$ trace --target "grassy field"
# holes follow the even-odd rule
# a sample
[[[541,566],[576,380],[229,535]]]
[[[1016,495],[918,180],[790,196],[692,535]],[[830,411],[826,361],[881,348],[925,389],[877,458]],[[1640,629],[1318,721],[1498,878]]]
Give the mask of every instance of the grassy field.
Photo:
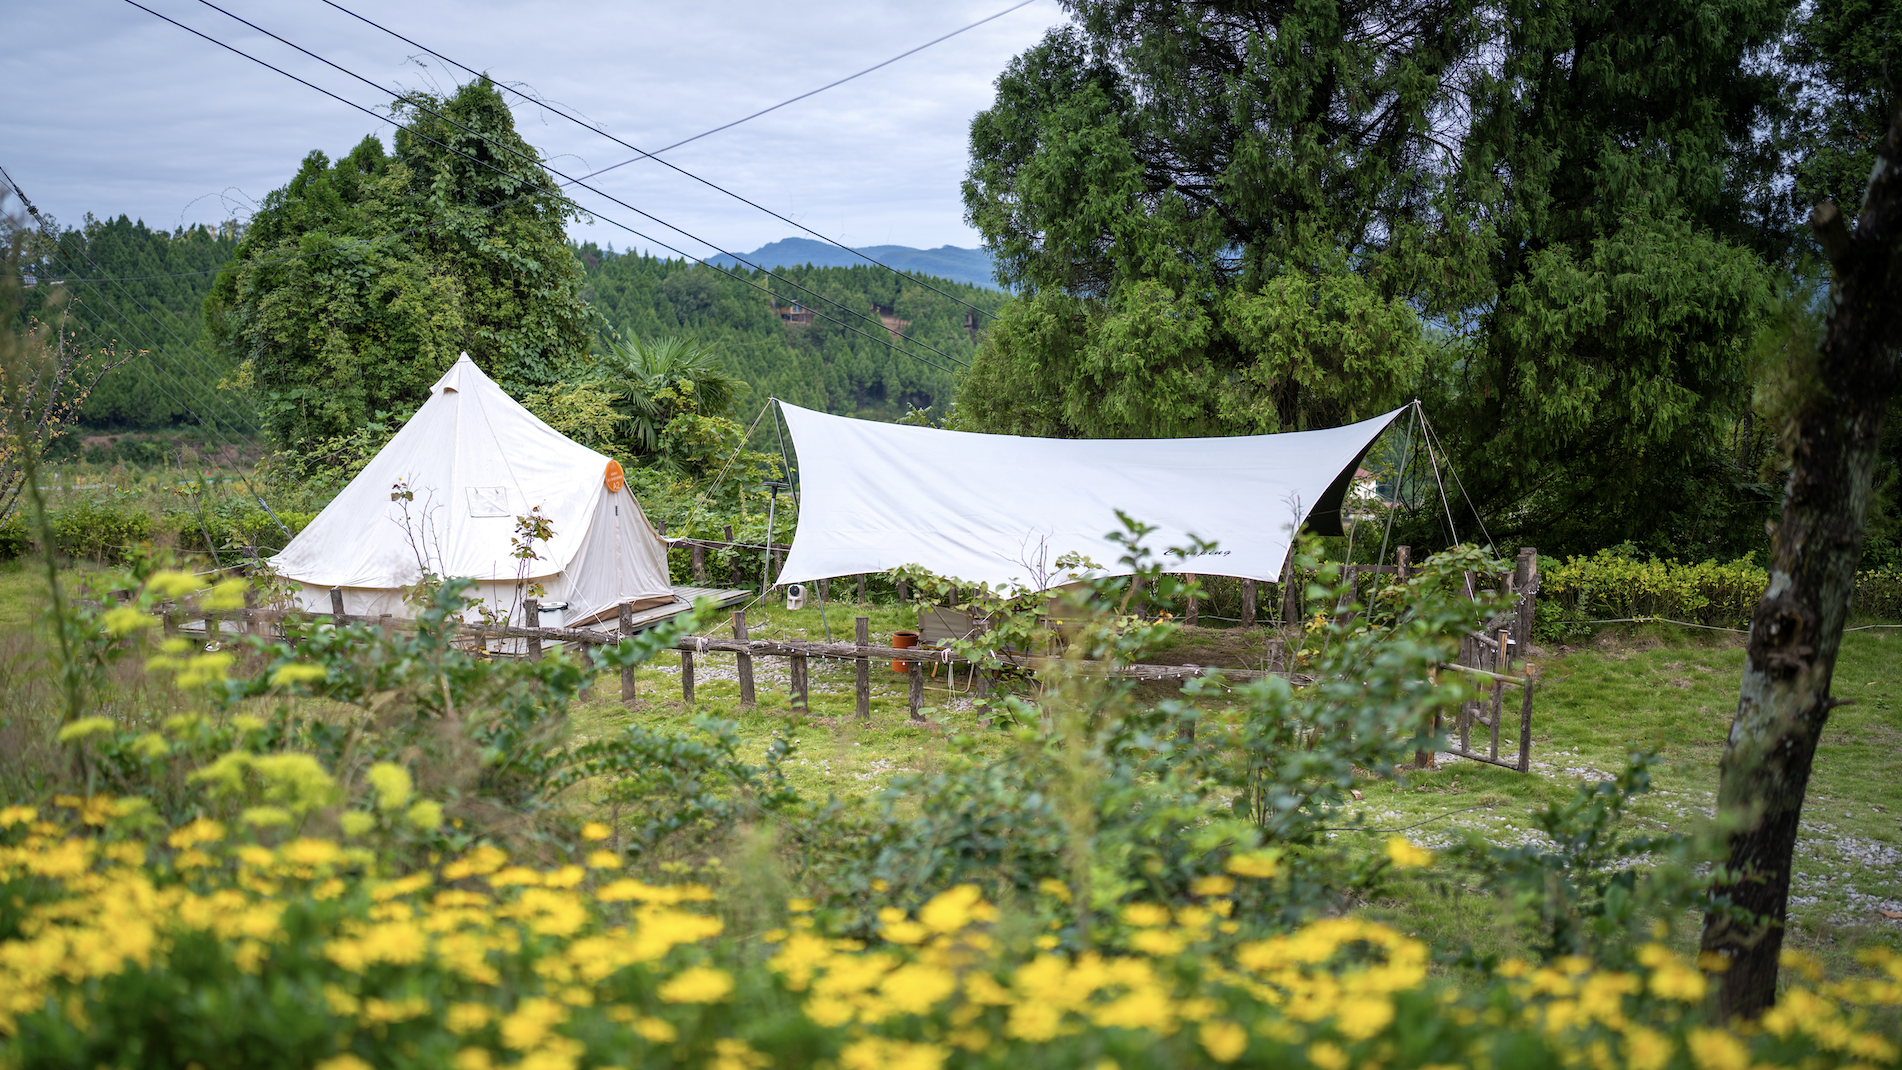
[[[1581,782],[1608,778],[1635,749],[1656,748],[1663,759],[1652,793],[1638,803],[1633,819],[1642,829],[1685,830],[1699,827],[1713,806],[1719,756],[1734,708],[1744,656],[1741,635],[1649,626],[1607,630],[1587,643],[1535,653],[1531,668],[1542,680],[1535,707],[1532,775],[1442,755],[1436,768],[1361,784],[1368,822],[1383,831],[1401,829],[1416,842],[1437,848],[1473,831],[1496,843],[1526,843],[1532,836],[1530,810],[1571,796]],[[1833,710],[1811,781],[1792,900],[1793,943],[1846,966],[1851,951],[1872,942],[1902,944],[1902,905],[1902,628],[1874,627],[1848,633],[1838,665],[1834,692],[1851,702]],[[976,736],[979,755],[1003,751],[1004,739],[985,730],[985,712],[970,696],[968,679],[927,678],[927,725],[908,721],[906,676],[875,664],[869,721],[854,716],[854,669],[850,663],[810,663],[810,716],[798,726],[790,779],[808,798],[876,796],[900,773],[933,770],[947,759],[951,732]],[[639,669],[640,700],[624,706],[616,675],[604,675],[573,718],[578,739],[611,733],[631,721],[684,729],[697,713],[733,718],[759,752],[789,721],[785,659],[757,659],[758,709],[741,710],[733,657],[709,653],[696,659],[697,703],[691,710],[680,701],[679,664],[671,656]],[[1365,904],[1364,909],[1431,936],[1463,936],[1504,951],[1510,944],[1491,901],[1424,884],[1397,899]],[[795,613],[763,603],[748,612],[751,636],[769,639],[821,639],[850,637],[855,615],[868,615],[875,642],[916,621],[909,611],[890,605],[809,607]],[[1259,659],[1264,632],[1186,630],[1157,661],[1244,664]],[[0,572],[0,636],[28,628],[44,591],[33,570]],[[1516,731],[1507,729],[1501,752],[1517,753]]]

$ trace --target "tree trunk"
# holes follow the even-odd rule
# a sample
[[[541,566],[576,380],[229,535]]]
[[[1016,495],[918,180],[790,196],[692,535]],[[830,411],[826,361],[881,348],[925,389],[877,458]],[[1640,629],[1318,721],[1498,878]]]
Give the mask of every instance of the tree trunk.
[[[1775,527],[1768,586],[1754,614],[1738,708],[1721,763],[1717,811],[1727,848],[1728,881],[1716,889],[1715,909],[1706,917],[1702,946],[1730,963],[1719,979],[1718,1010],[1723,1017],[1755,1018],[1774,1004],[1795,839],[1815,749],[1832,705],[1829,689],[1854,584],[1883,418],[1898,374],[1897,348],[1902,334],[1902,109],[1897,109],[1869,183],[1862,213],[1851,232],[1834,204],[1819,205],[1810,221],[1834,268],[1825,338],[1784,433],[1792,464],[1781,520]]]

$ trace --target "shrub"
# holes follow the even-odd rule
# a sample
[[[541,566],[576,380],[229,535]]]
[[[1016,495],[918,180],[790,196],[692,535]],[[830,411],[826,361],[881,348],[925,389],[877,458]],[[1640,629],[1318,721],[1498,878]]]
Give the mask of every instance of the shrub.
[[[152,517],[145,509],[132,502],[107,499],[83,499],[49,516],[60,553],[70,557],[87,558],[104,563],[128,560],[151,538],[153,528]]]
[[[1620,550],[1600,550],[1595,555],[1542,564],[1536,629],[1542,637],[1562,639],[1589,633],[1601,621],[1655,618],[1745,630],[1767,584],[1767,572],[1750,558],[1694,563],[1638,558]],[[1859,574],[1852,609],[1860,614],[1891,619],[1902,617],[1902,570],[1870,570]]]

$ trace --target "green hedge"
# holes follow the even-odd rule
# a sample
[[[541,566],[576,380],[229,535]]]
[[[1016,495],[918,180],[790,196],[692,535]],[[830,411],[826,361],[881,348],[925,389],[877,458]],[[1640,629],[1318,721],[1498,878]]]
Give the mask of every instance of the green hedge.
[[[1589,557],[1572,557],[1555,562],[1542,562],[1537,624],[1542,638],[1565,638],[1593,630],[1597,622],[1635,618],[1656,618],[1729,628],[1745,628],[1766,586],[1768,572],[1748,557],[1726,562],[1711,560],[1698,563],[1644,559],[1612,550],[1602,550]],[[1887,569],[1860,572],[1851,611],[1857,615],[1890,619],[1902,617],[1902,571]]]
[[[156,515],[140,500],[85,499],[49,512],[58,552],[66,557],[109,563],[125,562],[143,545],[175,545],[187,551],[203,553],[215,549],[220,553],[253,546],[266,555],[280,549],[289,541],[277,521],[254,503],[223,500],[204,510],[167,509]],[[25,517],[17,513],[0,524],[0,560],[14,560],[37,548],[40,540]],[[314,518],[315,513],[286,511],[277,514],[293,536]]]

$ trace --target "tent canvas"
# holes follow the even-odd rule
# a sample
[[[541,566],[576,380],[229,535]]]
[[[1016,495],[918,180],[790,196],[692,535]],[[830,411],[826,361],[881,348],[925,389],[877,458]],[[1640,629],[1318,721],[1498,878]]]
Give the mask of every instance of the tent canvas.
[[[622,480],[609,479],[611,459],[562,435],[515,402],[464,354],[431,388],[431,397],[343,491],[270,563],[280,576],[296,582],[301,606],[320,613],[331,610],[330,588],[342,588],[345,613],[409,616],[400,593],[428,573],[477,580],[476,599],[512,623],[578,625],[617,616],[622,603],[637,610],[672,602],[665,545]],[[517,518],[538,507],[554,528],[552,538],[533,545],[539,560],[522,561],[514,556]],[[528,584],[544,586],[543,602],[567,602],[561,618],[524,623],[520,603]]]
[[[1304,524],[1322,533],[1339,533],[1342,502],[1356,469],[1378,436],[1406,407],[1351,425],[1315,431],[1225,438],[1070,440],[967,433],[862,421],[781,404],[798,458],[801,522],[777,582],[796,582],[917,565],[962,581],[1040,590],[1065,582],[1054,564],[1063,553],[1080,552],[1113,574],[1121,551],[1105,534],[1122,529],[1116,511],[1158,528],[1145,542],[1157,555],[1190,544],[1192,534],[1217,545],[1199,557],[1165,556],[1165,570],[1275,581],[1297,530]]]

